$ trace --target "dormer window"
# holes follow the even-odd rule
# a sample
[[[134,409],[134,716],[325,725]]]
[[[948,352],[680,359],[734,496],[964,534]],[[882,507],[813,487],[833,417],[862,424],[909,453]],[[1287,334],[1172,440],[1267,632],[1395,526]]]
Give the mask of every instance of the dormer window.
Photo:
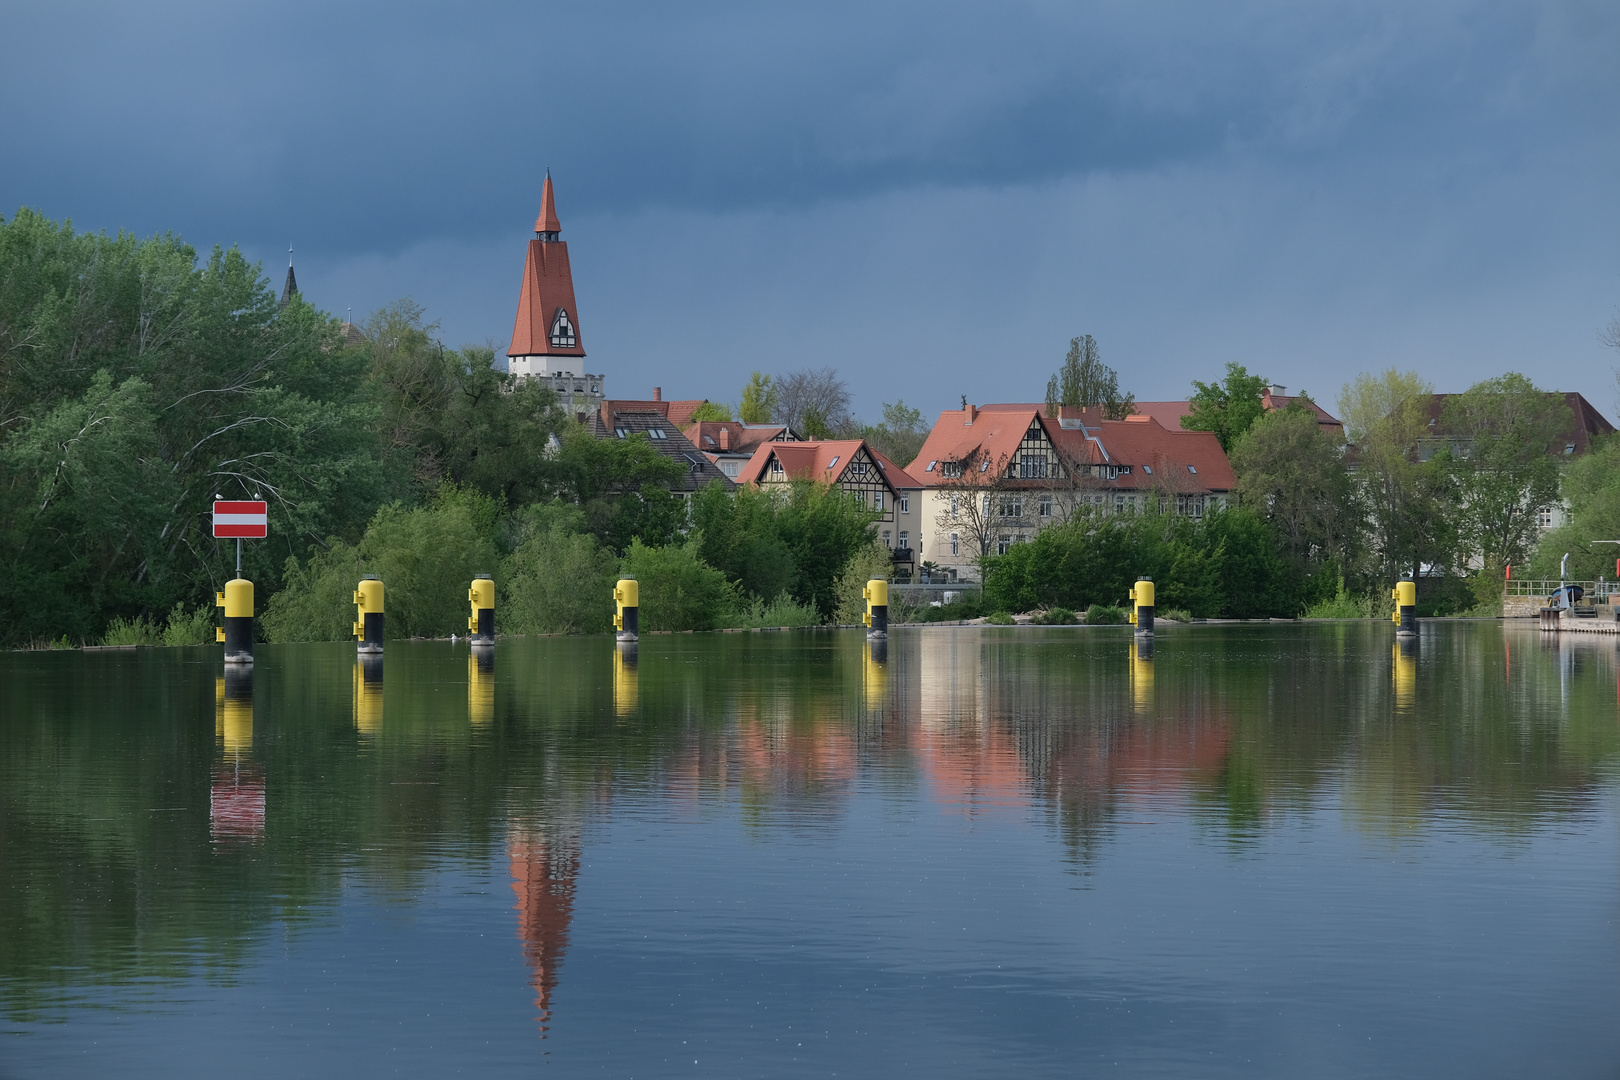
[[[553,347],[564,348],[572,348],[576,346],[576,331],[565,308],[559,308],[554,319],[550,332],[550,343]]]

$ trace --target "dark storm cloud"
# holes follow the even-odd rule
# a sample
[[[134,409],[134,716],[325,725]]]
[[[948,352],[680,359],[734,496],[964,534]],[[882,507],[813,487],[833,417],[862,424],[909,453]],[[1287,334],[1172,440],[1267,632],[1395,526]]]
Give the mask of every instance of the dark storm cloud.
[[[427,303],[453,341],[498,338],[509,328],[522,241],[546,166],[554,167],[591,347],[626,380],[656,381],[655,363],[703,362],[722,383],[750,365],[817,361],[826,354],[812,336],[829,309],[847,319],[848,369],[884,393],[904,381],[891,357],[908,348],[966,392],[984,355],[973,326],[990,307],[1028,398],[1071,333],[1106,332],[1112,356],[1136,367],[1139,397],[1176,393],[1226,359],[1261,360],[1341,380],[1348,364],[1412,363],[1455,388],[1533,356],[1578,356],[1583,379],[1604,371],[1594,329],[1609,317],[1620,261],[1613,178],[1620,163],[1620,8],[1611,3],[1328,3],[724,4],[21,4],[0,8],[0,213],[25,204],[91,229],[176,230],[197,245],[237,242],[263,256],[294,239],[315,257],[299,274],[316,302],[363,311],[405,292]],[[698,343],[669,335],[693,306],[723,299],[731,317]],[[934,246],[934,234],[979,238],[971,259]]]

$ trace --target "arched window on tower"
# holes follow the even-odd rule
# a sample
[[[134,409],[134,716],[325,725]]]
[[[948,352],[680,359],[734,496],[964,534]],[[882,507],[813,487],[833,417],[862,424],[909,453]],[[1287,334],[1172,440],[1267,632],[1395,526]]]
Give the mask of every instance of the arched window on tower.
[[[568,348],[576,347],[576,331],[565,308],[559,308],[556,315],[550,331],[550,342],[553,347]]]

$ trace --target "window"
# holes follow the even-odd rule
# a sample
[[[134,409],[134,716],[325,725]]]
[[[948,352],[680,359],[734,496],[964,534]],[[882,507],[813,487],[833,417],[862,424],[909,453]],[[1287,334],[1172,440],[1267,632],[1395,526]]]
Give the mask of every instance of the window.
[[[1196,475],[1197,471],[1196,466],[1188,465],[1187,467],[1189,474]]]
[[[899,533],[899,545],[900,549],[905,550],[909,549],[909,532],[902,529]]]
[[[780,474],[785,472],[781,461],[773,457],[770,462],[770,472],[774,474]]]
[[[1050,497],[1041,499],[1039,506],[1039,516],[1044,517],[1052,517],[1053,504]]]
[[[1148,475],[1153,475],[1153,470],[1150,465],[1144,465],[1144,472]]]
[[[1564,450],[1564,455],[1572,455],[1575,450],[1575,443],[1566,443]]]
[[[593,394],[600,394],[600,384],[592,383],[590,392]]]
[[[882,538],[886,547],[892,548],[891,537],[891,530],[882,530]]]
[[[1041,479],[1047,477],[1048,461],[1046,454],[1032,454],[1027,452],[1021,455],[1019,465],[1019,477],[1025,479]]]
[[[1536,512],[1537,523],[1538,527],[1544,529],[1553,527],[1554,521],[1554,514],[1552,506],[1544,506],[1539,508]]]
[[[958,496],[952,495],[949,501],[949,514],[954,517],[958,514],[959,510]]]
[[[584,384],[581,382],[575,382],[573,389],[575,393],[584,393]]]
[[[648,429],[649,438],[656,440],[663,440],[668,438],[664,429],[655,427]]]
[[[571,348],[576,345],[576,332],[565,309],[559,308],[554,319],[550,333],[550,342],[553,347]]]
[[[623,439],[628,437],[628,430],[624,427],[620,426],[616,426],[614,430],[617,438]]]
[[[937,463],[937,459],[935,460],[931,460],[926,467],[925,471],[929,472],[933,472]]]
[[[1011,545],[1011,538],[1005,534],[997,537],[997,555],[1006,555]]]
[[[703,463],[704,459],[695,455],[688,454],[684,455],[689,462],[689,472],[695,474],[703,472]]]
[[[950,552],[952,556],[957,556],[960,554],[959,545],[959,535],[956,533],[950,533]]]
[[[864,509],[867,501],[864,492],[858,490],[851,493],[854,502]]]
[[[839,456],[834,456],[828,466],[828,470],[830,470],[837,465],[839,460]]]
[[[898,500],[900,513],[905,514],[909,513],[909,496],[905,495],[899,495]]]
[[[1021,499],[1008,499],[1000,502],[997,507],[998,516],[1002,517],[1021,518],[1023,513]]]
[[[1116,513],[1121,513],[1125,510],[1126,500],[1124,494],[1116,494],[1115,498],[1114,507]]]
[[[873,493],[873,499],[874,509],[880,511],[884,510],[884,495],[883,491],[879,490]]]
[[[980,469],[981,473],[987,471],[990,465],[990,461],[987,458],[981,462]]]
[[[942,475],[947,478],[958,478],[962,476],[963,470],[962,462],[956,461],[946,461],[943,466],[942,471]]]

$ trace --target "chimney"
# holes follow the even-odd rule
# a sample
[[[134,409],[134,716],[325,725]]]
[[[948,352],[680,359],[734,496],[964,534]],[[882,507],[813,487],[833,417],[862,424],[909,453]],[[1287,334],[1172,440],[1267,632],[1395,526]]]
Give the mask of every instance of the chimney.
[[[731,450],[731,433],[729,427],[722,426],[719,431],[719,448],[724,452]]]
[[[971,426],[974,422],[978,411],[976,405],[967,405],[965,411],[966,418],[963,426]]]
[[[655,387],[653,389],[653,401],[661,401],[661,387]]]

